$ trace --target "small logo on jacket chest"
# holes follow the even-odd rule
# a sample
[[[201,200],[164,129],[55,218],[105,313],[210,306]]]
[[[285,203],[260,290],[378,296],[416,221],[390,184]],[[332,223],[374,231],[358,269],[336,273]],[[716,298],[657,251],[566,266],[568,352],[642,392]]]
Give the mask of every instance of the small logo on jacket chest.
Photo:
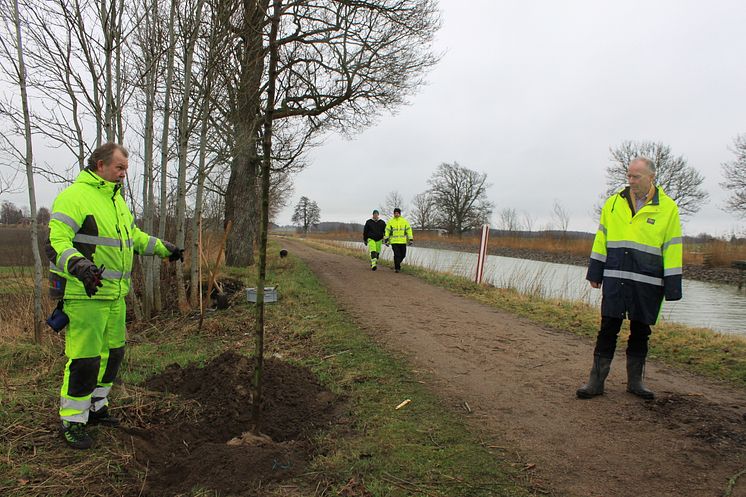
[[[647,218],[647,223],[652,225],[655,224],[655,219],[651,218]]]

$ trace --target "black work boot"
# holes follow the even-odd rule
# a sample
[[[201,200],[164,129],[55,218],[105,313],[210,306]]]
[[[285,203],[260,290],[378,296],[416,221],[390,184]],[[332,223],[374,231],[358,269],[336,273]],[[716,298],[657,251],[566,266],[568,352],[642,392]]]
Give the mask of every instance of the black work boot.
[[[115,427],[119,425],[119,421],[118,418],[111,416],[107,406],[104,406],[103,408],[97,411],[89,411],[89,417],[88,424],[93,425],[101,425]]]
[[[653,392],[647,389],[643,383],[643,377],[646,358],[643,356],[633,356],[627,355],[627,375],[628,379],[627,384],[627,391],[644,399],[649,400],[654,399],[655,396]]]
[[[63,420],[60,428],[60,432],[68,445],[73,448],[78,449],[89,449],[92,445],[93,441],[89,434],[87,433],[85,424]]]
[[[588,383],[584,385],[576,391],[577,398],[588,399],[600,395],[604,393],[604,383],[609,373],[612,360],[611,358],[602,357],[598,355],[594,355],[594,360]]]

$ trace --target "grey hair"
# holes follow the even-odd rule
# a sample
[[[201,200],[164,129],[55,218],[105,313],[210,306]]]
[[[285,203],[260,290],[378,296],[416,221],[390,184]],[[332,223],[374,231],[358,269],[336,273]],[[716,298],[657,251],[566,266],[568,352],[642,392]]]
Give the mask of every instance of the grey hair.
[[[128,150],[121,145],[109,142],[101,146],[94,150],[88,160],[86,169],[95,172],[97,169],[98,160],[102,160],[106,165],[110,164],[113,154],[118,149],[126,159],[128,156]]]
[[[630,162],[630,164],[634,162],[643,162],[646,166],[652,175],[656,175],[656,168],[654,162],[650,159],[646,157],[642,156],[638,156]]]

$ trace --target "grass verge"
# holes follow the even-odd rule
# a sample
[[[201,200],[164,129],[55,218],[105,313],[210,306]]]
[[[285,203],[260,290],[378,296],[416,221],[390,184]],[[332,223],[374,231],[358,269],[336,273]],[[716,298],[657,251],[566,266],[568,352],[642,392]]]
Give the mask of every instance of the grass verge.
[[[746,340],[740,337],[718,333],[706,328],[695,328],[669,322],[662,322],[655,326],[650,342],[650,356],[682,369],[732,383],[742,387],[746,386]],[[474,284],[471,280],[410,265],[406,271],[434,285],[448,289],[458,294],[481,302],[498,309],[518,315],[534,323],[583,336],[596,338],[599,322],[599,310],[591,305],[577,302],[542,298],[535,295],[522,294],[514,290]],[[366,260],[364,253],[316,240],[305,242],[317,248]],[[625,341],[629,332],[628,321],[625,321],[620,340]]]
[[[441,402],[417,382],[403,361],[386,353],[355,327],[302,261],[292,258],[270,260],[268,283],[280,286],[280,301],[267,307],[266,354],[309,367],[328,388],[346,399],[345,414],[350,420],[316,435],[317,453],[308,472],[290,485],[270,486],[264,495],[389,496],[421,495],[432,496],[533,496],[529,475],[505,459],[501,449],[487,446],[468,430],[462,415],[445,409]],[[56,433],[58,389],[65,361],[62,338],[55,336],[36,347],[25,337],[3,337],[0,346],[0,494],[10,496],[139,495],[145,475],[133,465],[132,448],[120,443],[104,429],[94,432],[98,444],[91,451],[73,451],[65,447]],[[142,380],[174,363],[204,362],[229,349],[251,354],[253,347],[253,310],[239,294],[230,310],[211,313],[198,333],[195,319],[179,316],[129,327],[129,348],[120,375],[122,381],[112,392],[112,411],[137,426],[140,412],[156,402],[166,415],[195,416],[198,410],[140,387]],[[253,286],[253,273],[230,268],[229,275]],[[405,398],[411,401],[405,408],[395,409]],[[191,495],[207,495],[204,488]]]

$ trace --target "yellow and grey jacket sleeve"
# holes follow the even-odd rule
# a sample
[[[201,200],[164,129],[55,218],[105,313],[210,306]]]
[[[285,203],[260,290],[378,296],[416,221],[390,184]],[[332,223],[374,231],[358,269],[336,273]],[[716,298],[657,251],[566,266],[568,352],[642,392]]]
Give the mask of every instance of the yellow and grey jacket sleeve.
[[[47,255],[50,261],[52,268],[67,277],[72,277],[70,270],[77,262],[85,257],[78,249],[73,246],[73,240],[80,229],[82,225],[84,216],[70,205],[64,212],[56,209],[54,205],[49,224],[49,242],[46,248]],[[64,203],[64,198],[62,203],[58,200],[55,204]]]
[[[677,208],[671,216],[665,235],[665,240],[661,249],[663,261],[663,273],[664,293],[666,301],[673,301],[682,299],[682,282],[683,250],[681,226],[678,210]]]
[[[586,279],[591,282],[600,283],[603,281],[604,267],[605,269],[607,254],[607,229],[605,224],[606,212],[605,207],[602,211],[597,231],[593,243]]]
[[[139,229],[133,221],[130,230],[133,240],[133,248],[136,253],[145,256],[151,256],[155,255],[164,258],[170,256],[170,251],[167,249],[162,241],[156,237],[148,234]]]

